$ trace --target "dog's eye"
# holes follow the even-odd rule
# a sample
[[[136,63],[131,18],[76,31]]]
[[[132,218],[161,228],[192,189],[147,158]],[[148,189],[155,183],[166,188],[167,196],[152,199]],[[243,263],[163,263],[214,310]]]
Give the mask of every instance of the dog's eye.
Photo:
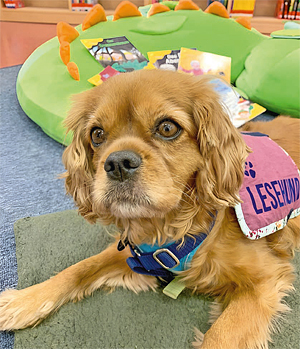
[[[178,124],[173,121],[169,120],[163,120],[157,127],[156,134],[165,139],[167,139],[169,140],[177,138],[181,132],[181,128]]]
[[[93,128],[91,132],[91,136],[92,144],[96,147],[101,145],[105,139],[104,130],[98,127],[97,128]]]

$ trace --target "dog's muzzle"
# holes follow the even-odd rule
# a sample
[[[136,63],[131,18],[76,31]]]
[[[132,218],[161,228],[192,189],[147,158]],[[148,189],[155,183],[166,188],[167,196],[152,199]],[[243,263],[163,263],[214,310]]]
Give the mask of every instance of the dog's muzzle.
[[[131,178],[141,165],[142,161],[141,157],[137,153],[127,150],[119,151],[111,153],[105,161],[104,168],[107,174],[108,178],[116,181],[123,182]]]

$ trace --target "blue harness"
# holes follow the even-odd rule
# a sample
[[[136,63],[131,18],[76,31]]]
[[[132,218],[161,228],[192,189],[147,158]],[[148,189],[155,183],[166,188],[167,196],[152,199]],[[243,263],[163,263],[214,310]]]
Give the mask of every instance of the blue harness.
[[[119,251],[125,248],[127,244],[130,246],[132,257],[127,258],[126,262],[131,269],[135,272],[141,274],[155,276],[163,279],[168,282],[170,282],[178,272],[189,269],[192,258],[207,236],[207,234],[201,233],[194,236],[185,236],[183,240],[172,242],[159,246],[158,244],[150,245],[144,244],[137,246],[133,246],[127,241],[123,242],[119,241],[118,249]],[[215,222],[215,216],[210,228],[211,232]]]

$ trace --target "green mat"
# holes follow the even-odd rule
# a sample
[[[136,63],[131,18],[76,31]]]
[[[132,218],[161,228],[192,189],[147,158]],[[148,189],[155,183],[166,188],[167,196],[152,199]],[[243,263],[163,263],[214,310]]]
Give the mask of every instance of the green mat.
[[[193,328],[197,327],[204,332],[208,330],[208,314],[210,300],[202,296],[192,295],[188,291],[184,291],[176,301],[164,295],[160,289],[156,293],[151,291],[137,295],[130,291],[119,289],[110,294],[103,291],[96,291],[93,296],[75,304],[71,303],[66,305],[35,328],[16,331],[15,340],[15,349],[60,348],[85,349],[115,349],[119,348],[146,349],[181,349],[190,348],[194,337]],[[19,288],[23,288],[36,283],[43,281],[72,264],[97,253],[104,249],[111,240],[109,233],[112,227],[108,229],[97,225],[90,225],[77,215],[77,211],[64,211],[64,212],[31,218],[25,218],[16,222],[14,227],[16,240],[19,282]],[[289,296],[286,301],[294,310],[286,316],[281,328],[281,334],[273,335],[274,343],[269,347],[280,349],[292,349],[299,348],[299,326],[300,310],[299,303],[300,287],[298,266],[298,278],[295,284],[297,291]],[[295,263],[300,265],[300,254],[296,255]]]

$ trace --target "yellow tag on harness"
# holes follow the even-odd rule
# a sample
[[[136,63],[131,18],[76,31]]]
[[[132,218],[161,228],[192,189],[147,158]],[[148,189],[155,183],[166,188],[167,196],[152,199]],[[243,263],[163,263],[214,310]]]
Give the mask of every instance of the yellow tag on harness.
[[[185,284],[183,282],[180,277],[176,277],[163,289],[163,293],[168,296],[176,300],[179,295],[184,289],[185,288]]]

